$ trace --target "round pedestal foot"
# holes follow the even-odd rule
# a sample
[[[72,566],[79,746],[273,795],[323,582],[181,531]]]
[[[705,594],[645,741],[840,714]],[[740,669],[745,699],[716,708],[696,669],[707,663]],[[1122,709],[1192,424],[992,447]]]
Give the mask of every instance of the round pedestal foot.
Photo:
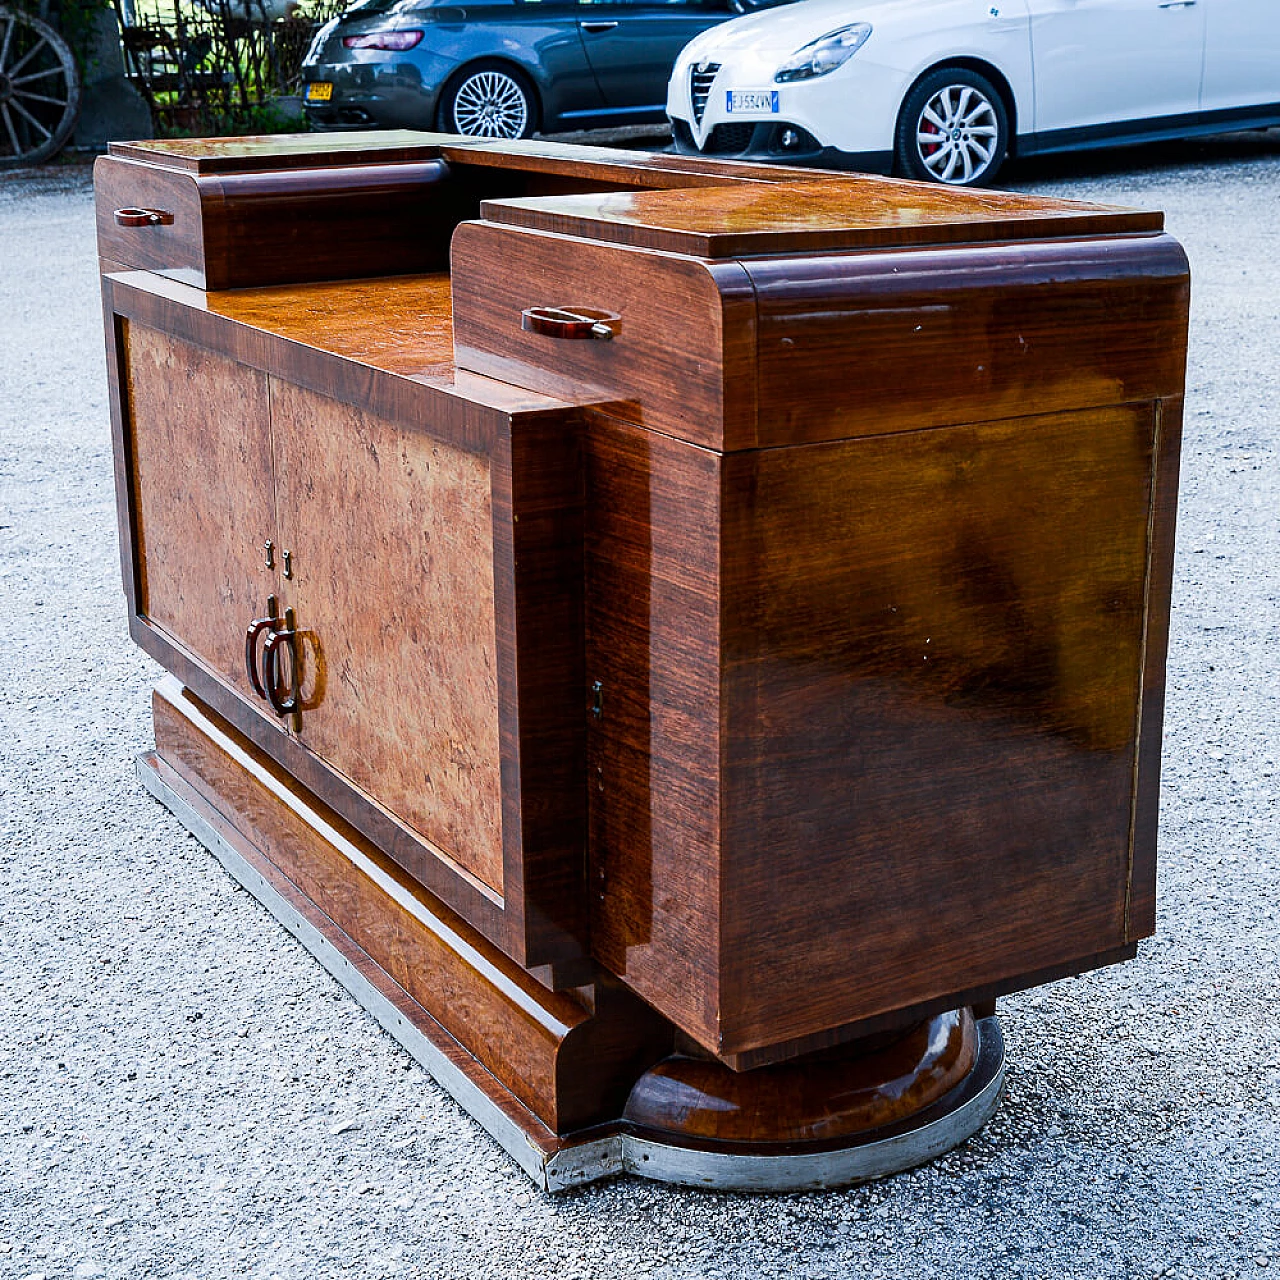
[[[968,1008],[932,1017],[895,1038],[880,1037],[788,1063],[737,1073],[713,1059],[675,1055],[657,1064],[636,1083],[626,1108],[625,1167],[638,1175],[683,1185],[778,1191],[847,1186],[917,1166],[964,1142],[991,1116],[1000,1099],[1004,1076],[1003,1039],[995,1017],[976,1020]]]

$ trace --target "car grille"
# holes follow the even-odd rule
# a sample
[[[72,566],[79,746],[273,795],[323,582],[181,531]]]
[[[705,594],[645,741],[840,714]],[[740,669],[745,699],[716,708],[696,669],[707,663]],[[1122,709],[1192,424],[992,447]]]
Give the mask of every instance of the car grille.
[[[742,124],[722,124],[715,127],[705,142],[703,150],[708,154],[725,154],[740,153],[749,149],[757,126],[751,122]]]
[[[693,115],[696,123],[700,124],[703,118],[713,82],[721,64],[711,63],[695,64],[690,68],[690,90]]]

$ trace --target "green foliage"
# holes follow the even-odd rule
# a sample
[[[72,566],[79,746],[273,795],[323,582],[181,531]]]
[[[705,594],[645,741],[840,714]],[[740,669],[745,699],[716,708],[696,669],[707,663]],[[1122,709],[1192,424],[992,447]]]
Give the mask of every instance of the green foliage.
[[[306,131],[307,125],[303,115],[285,111],[275,102],[265,102],[230,106],[222,110],[198,109],[185,113],[178,108],[161,118],[158,136],[175,138],[213,136],[252,136]]]
[[[82,73],[86,70],[87,60],[92,56],[97,22],[101,13],[112,8],[112,0],[2,0],[8,7],[27,13],[48,23],[60,32],[73,51]]]

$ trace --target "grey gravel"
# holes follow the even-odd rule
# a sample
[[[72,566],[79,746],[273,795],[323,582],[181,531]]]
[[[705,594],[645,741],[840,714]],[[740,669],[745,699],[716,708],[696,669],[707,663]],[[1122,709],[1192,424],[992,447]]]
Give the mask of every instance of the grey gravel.
[[[30,170],[0,180],[0,1276],[289,1280],[334,1277],[1007,1277],[1259,1277],[1280,1266],[1280,1032],[1277,1027],[1280,873],[1276,815],[1280,316],[1280,138],[1270,133],[1011,170],[1011,186],[1162,208],[1193,262],[1194,302],[1165,753],[1158,935],[1132,964],[1002,1000],[1010,1063],[1008,1099],[980,1136],[929,1167],[850,1192],[752,1199],[618,1180],[552,1200],[537,1193],[505,1156],[134,780],[133,757],[149,745],[148,690],[158,671],[128,642],[120,586],[88,171]]]

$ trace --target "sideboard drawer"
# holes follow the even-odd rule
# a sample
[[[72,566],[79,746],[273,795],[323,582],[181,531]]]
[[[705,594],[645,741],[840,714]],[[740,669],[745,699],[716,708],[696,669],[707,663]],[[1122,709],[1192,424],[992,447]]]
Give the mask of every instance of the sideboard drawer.
[[[454,334],[457,365],[554,395],[580,397],[587,391],[610,403],[610,413],[619,420],[650,427],[706,447],[727,449],[749,443],[755,424],[755,378],[748,368],[754,356],[755,304],[750,279],[740,263],[709,263],[685,256],[583,240],[568,246],[563,238],[515,227],[469,222],[457,228],[452,247]],[[524,313],[545,308],[604,314],[613,337],[558,337],[524,325]]]
[[[146,269],[206,290],[438,270],[445,265],[447,234],[474,204],[464,190],[449,181],[449,166],[440,159],[265,172],[198,173],[109,155],[97,161],[99,253],[109,269]]]

